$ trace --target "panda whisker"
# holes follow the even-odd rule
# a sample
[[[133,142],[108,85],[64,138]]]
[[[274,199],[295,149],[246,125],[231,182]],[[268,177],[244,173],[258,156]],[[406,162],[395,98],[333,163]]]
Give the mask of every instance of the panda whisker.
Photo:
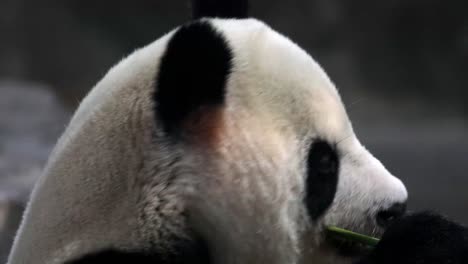
[[[341,139],[336,142],[336,145],[338,145],[346,140],[350,139],[353,135],[353,133],[350,134]]]
[[[354,109],[356,105],[363,102],[368,100],[368,97],[361,97],[363,98],[359,98],[351,102],[348,106],[348,111],[350,111]]]

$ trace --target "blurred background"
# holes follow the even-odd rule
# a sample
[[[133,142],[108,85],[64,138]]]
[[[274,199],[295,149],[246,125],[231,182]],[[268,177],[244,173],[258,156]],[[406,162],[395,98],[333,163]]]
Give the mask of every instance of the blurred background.
[[[410,194],[409,206],[412,210],[428,208],[434,209],[468,225],[468,64],[468,0],[351,0],[251,0],[251,15],[261,19],[305,48],[326,70],[339,89],[359,138],[391,171],[405,182]],[[81,99],[112,65],[135,49],[151,42],[181,23],[189,20],[190,10],[188,0],[91,1],[87,0],[0,0],[0,263],[4,262],[32,185],[39,175],[53,146]]]

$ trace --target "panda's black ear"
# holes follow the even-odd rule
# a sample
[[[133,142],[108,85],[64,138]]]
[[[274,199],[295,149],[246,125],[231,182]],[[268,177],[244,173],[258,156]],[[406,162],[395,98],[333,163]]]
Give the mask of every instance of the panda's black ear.
[[[177,136],[187,132],[187,130],[194,130],[199,134],[212,135],[219,125],[225,100],[226,83],[232,68],[232,53],[227,42],[221,33],[217,31],[209,21],[196,21],[183,26],[176,31],[168,42],[165,52],[161,59],[157,76],[155,81],[154,106],[157,122],[169,136]]]
[[[193,18],[196,19],[203,17],[233,18],[246,18],[248,15],[248,0],[192,0],[192,6]]]

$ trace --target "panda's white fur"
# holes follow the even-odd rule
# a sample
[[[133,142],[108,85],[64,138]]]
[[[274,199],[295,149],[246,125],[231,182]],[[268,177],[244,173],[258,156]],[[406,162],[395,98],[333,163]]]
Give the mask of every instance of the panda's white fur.
[[[337,90],[319,65],[302,49],[258,20],[252,19],[208,19],[209,23],[226,38],[233,55],[233,67],[227,81],[225,107],[216,144],[185,144],[174,150],[164,142],[154,142],[153,133],[161,133],[153,112],[154,77],[157,73],[160,60],[174,31],[129,56],[111,69],[82,102],[52,154],[45,170],[34,190],[9,259],[9,264],[60,263],[108,247],[126,250],[149,249],[151,242],[157,241],[155,247],[164,248],[165,235],[184,234],[178,227],[189,224],[208,242],[214,263],[323,263],[336,260],[333,250],[323,245],[323,228],[327,225],[337,225],[368,233],[381,234],[374,220],[376,212],[407,199],[407,192],[402,183],[388,172],[359,142],[354,133]],[[314,137],[335,143],[340,156],[340,174],[335,199],[328,210],[316,221],[311,221],[304,205],[305,160],[310,142]],[[183,155],[175,183],[167,184],[174,170],[170,165],[177,153]],[[190,220],[180,219],[179,215],[185,210],[191,213]],[[154,207],[162,203],[158,216],[154,214]]]

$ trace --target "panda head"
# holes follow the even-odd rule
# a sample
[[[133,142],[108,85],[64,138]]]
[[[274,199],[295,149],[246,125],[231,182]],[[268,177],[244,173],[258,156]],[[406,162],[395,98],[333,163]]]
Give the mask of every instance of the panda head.
[[[389,221],[403,213],[407,195],[404,185],[361,145],[355,135],[336,88],[319,65],[303,49],[258,20],[245,18],[245,1],[227,1],[221,6],[219,1],[196,1],[194,7],[197,19],[174,30],[153,43],[137,51],[111,69],[83,101],[53,152],[43,175],[36,185],[10,256],[9,263],[102,263],[109,261],[125,263],[313,263],[348,261],[353,258],[346,249],[327,243],[323,228],[334,225],[377,236],[381,234]],[[208,18],[226,16],[237,19]]]

